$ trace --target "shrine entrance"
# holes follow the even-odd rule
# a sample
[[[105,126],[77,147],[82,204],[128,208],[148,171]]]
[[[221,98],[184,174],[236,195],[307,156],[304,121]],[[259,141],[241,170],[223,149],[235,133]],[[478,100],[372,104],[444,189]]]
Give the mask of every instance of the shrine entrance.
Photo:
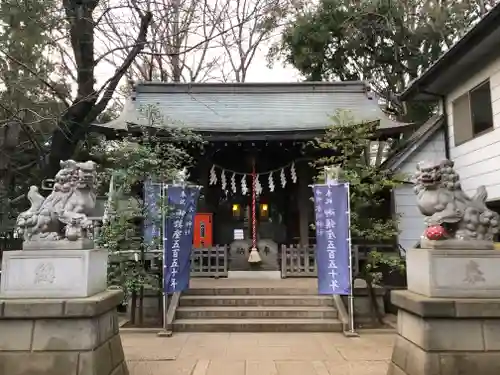
[[[301,151],[304,147],[304,142],[284,141],[248,141],[244,142],[212,142],[192,174],[204,188],[203,202],[200,202],[200,214],[209,213],[213,215],[213,246],[221,245],[227,247],[227,259],[228,271],[281,271],[281,246],[299,243],[301,234],[305,237],[304,242],[309,240],[308,225],[313,221],[313,208],[310,199],[311,192],[307,185],[311,183],[313,172]],[[306,230],[300,230],[301,224]]]
[[[275,240],[281,235],[275,232],[281,231],[282,238],[286,231],[279,214],[276,205],[269,203],[261,203],[261,199],[257,199],[255,204],[256,208],[255,222],[256,238],[255,245],[253,241],[252,206],[251,202],[246,204],[235,203],[231,204],[231,210],[234,216],[238,214],[238,210],[242,210],[242,220],[236,221],[233,231],[233,240],[230,244],[228,250],[228,267],[229,271],[249,271],[253,270],[270,271],[280,271],[279,243]],[[260,262],[254,263],[249,262],[251,250],[254,246],[256,247],[259,254]]]

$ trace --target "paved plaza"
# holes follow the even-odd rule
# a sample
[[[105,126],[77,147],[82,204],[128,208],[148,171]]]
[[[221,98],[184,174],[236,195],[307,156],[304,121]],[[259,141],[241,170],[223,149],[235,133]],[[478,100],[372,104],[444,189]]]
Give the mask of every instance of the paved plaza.
[[[159,338],[153,333],[131,333],[123,332],[121,335],[126,357],[131,375],[386,375],[389,360],[392,353],[392,346],[395,335],[386,333],[362,333],[359,338],[347,338],[338,333],[178,333],[170,338]]]

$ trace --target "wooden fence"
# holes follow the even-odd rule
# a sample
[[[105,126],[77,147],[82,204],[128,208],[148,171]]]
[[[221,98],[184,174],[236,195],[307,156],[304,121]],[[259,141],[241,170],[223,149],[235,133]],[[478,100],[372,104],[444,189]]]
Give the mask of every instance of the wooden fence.
[[[282,244],[281,251],[281,270],[282,278],[293,277],[317,277],[317,267],[315,259],[315,246],[307,246],[307,247],[295,245],[287,246]],[[369,253],[374,250],[385,253],[390,252],[399,252],[399,248],[393,245],[379,244],[357,244],[352,246],[352,257],[353,275],[355,276],[359,274],[360,270],[360,266],[367,258]]]
[[[317,270],[315,258],[315,246],[302,246],[294,245],[290,246],[282,245],[281,250],[281,270],[282,278],[293,277],[313,277],[317,276]]]
[[[191,277],[213,277],[217,278],[222,277],[227,277],[228,273],[228,246],[215,246],[217,247],[205,248],[196,248],[192,250],[191,261]]]
[[[279,254],[282,278],[295,277],[317,277],[317,267],[315,257],[315,246],[282,245]],[[229,251],[227,246],[215,246],[217,247],[193,249],[191,257],[191,277],[207,277],[222,278],[228,276]],[[353,266],[353,276],[358,275],[360,270],[370,251],[375,250],[385,253],[396,253],[399,251],[397,246],[381,244],[357,244],[352,246]],[[152,269],[161,269],[162,250],[145,252],[144,257],[145,261],[150,263]],[[137,251],[125,251],[112,257],[112,262],[118,262],[120,257],[128,257],[131,261]]]
[[[197,248],[192,250],[191,257],[191,277],[227,277],[228,271],[228,246],[217,246],[209,248]],[[143,258],[146,263],[148,263],[147,268],[151,270],[157,270],[161,271],[162,267],[163,250],[153,250],[145,252],[142,255],[139,251],[127,250],[113,254],[110,258],[110,263],[118,263],[123,260],[133,261],[135,259],[139,259]]]

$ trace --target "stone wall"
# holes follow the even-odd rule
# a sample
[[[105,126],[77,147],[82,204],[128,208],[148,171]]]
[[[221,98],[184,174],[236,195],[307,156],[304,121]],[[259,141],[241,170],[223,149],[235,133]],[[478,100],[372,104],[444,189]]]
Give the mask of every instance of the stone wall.
[[[10,299],[0,300],[0,375],[127,375],[128,371],[125,362],[120,336],[116,307],[123,298],[121,291],[107,291],[91,297],[78,299]]]

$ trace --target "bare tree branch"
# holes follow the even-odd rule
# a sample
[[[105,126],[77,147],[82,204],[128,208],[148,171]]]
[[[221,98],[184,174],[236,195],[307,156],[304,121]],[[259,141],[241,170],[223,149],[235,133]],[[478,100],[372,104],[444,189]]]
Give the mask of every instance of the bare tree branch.
[[[230,7],[223,11],[229,14],[224,18],[228,25],[222,23],[218,23],[218,29],[230,28],[231,33],[225,33],[221,35],[221,44],[227,54],[233,77],[237,82],[245,82],[248,70],[254,59],[257,52],[262,45],[274,36],[275,31],[280,30],[281,24],[281,20],[285,18],[291,5],[288,0],[228,0]],[[241,22],[241,20],[248,19],[250,14],[253,15],[250,21],[246,22]],[[227,78],[232,74],[223,74]]]
[[[92,121],[105,109],[109,102],[121,79],[129,68],[138,54],[142,51],[146,42],[147,32],[152,19],[152,12],[146,12],[142,17],[138,36],[135,44],[126,57],[121,66],[117,69],[115,73],[108,81],[102,97],[89,114],[90,121]]]

